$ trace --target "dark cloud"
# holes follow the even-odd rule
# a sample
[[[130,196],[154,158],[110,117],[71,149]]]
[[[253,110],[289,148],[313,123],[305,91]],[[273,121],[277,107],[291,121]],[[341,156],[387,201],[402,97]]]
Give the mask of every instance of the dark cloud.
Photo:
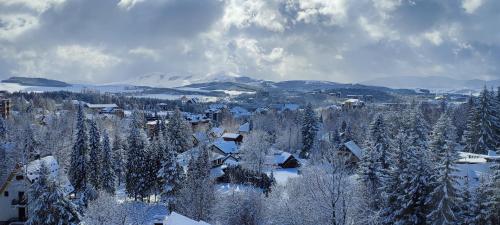
[[[463,4],[464,0],[362,0],[358,1],[336,0],[218,0],[211,1],[187,0],[44,0],[26,1],[13,4],[0,3],[0,76],[5,77],[13,75],[35,75],[72,81],[105,82],[128,79],[141,74],[160,73],[193,74],[197,76],[219,73],[233,73],[274,80],[293,79],[316,79],[349,82],[363,81],[379,76],[415,75],[419,76],[438,75],[464,78],[498,79],[500,70],[497,63],[500,59],[500,13],[500,2],[492,0],[483,0],[478,4]]]

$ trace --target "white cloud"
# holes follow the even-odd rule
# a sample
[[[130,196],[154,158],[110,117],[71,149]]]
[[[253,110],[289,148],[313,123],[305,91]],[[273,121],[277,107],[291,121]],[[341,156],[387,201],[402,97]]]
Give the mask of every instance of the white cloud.
[[[91,69],[105,69],[116,65],[122,61],[120,58],[105,53],[100,49],[95,48],[91,47],[85,47],[78,45],[70,45],[66,46],[60,46],[56,48],[56,54],[60,59],[72,64],[88,67]]]
[[[44,12],[52,7],[57,6],[62,4],[67,0],[2,0],[1,2],[0,0],[0,5],[4,5],[8,6],[15,5],[21,5],[31,9],[34,10],[39,13],[43,13]]]
[[[13,41],[21,35],[31,29],[35,28],[40,24],[37,18],[31,15],[27,14],[8,14],[6,15],[0,15],[0,40]]]
[[[130,54],[137,55],[151,59],[155,60],[156,61],[160,59],[160,55],[154,50],[149,48],[142,47],[138,47],[136,48],[130,49],[129,52]]]
[[[299,9],[297,15],[297,21],[302,21],[306,23],[316,23],[320,22],[327,25],[339,25],[345,22],[347,18],[347,1],[343,0],[299,0],[298,5]],[[322,21],[322,17],[329,18],[325,21]]]
[[[462,3],[462,8],[464,8],[467,13],[471,14],[473,13],[482,5],[483,1],[481,0],[463,0]]]
[[[436,30],[436,31],[427,32],[422,35],[428,40],[428,41],[437,46],[439,46],[443,41],[442,37],[440,32]]]
[[[117,5],[120,8],[125,10],[129,10],[133,8],[136,4],[145,1],[143,0],[120,0]]]
[[[233,26],[237,28],[246,28],[253,25],[266,29],[270,31],[281,32],[285,30],[285,20],[275,6],[276,2],[265,0],[226,0],[226,5],[222,19],[222,23],[224,28],[228,29]]]
[[[399,36],[397,32],[392,30],[386,26],[383,22],[376,23],[362,16],[358,18],[358,22],[360,26],[373,40],[378,41],[383,40],[381,39],[395,40],[399,39]]]

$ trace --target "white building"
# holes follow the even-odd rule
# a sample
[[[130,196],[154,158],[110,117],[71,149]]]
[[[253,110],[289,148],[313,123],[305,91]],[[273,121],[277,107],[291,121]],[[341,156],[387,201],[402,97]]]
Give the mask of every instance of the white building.
[[[27,212],[26,208],[27,200],[27,194],[30,184],[37,180],[39,176],[39,172],[42,162],[49,167],[51,179],[57,179],[63,193],[67,195],[74,190],[66,176],[61,176],[59,173],[59,166],[56,159],[52,156],[48,156],[38,160],[32,161],[27,166],[22,166],[19,164],[13,169],[4,183],[0,187],[0,224],[20,224],[27,219]]]

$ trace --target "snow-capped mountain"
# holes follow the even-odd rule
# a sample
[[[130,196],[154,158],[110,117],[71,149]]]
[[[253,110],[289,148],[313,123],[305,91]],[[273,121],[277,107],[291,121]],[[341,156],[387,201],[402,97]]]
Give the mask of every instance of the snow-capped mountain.
[[[488,81],[476,79],[472,80],[464,80],[456,79],[448,77],[436,76],[419,77],[417,76],[399,76],[397,77],[386,77],[374,79],[368,81],[362,82],[362,84],[371,85],[381,86],[393,88],[408,88],[412,89],[417,88],[423,88],[432,90],[437,91],[451,91],[458,92],[462,90],[478,90],[482,89],[485,85],[488,87],[496,87],[500,85],[500,80],[494,80]]]

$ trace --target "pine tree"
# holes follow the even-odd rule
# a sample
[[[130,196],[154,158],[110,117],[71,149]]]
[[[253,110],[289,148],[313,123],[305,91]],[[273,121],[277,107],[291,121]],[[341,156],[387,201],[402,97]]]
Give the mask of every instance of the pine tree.
[[[386,127],[383,116],[379,113],[371,124],[370,127],[369,137],[369,141],[368,145],[372,147],[377,153],[378,157],[377,161],[378,161],[383,169],[388,169],[389,166],[387,160],[388,154],[388,150],[390,146],[389,136]]]
[[[168,123],[166,129],[167,129],[167,133],[165,141],[167,141],[177,153],[183,153],[191,147],[191,143],[190,139],[191,135],[191,129],[189,125],[183,117],[179,109],[176,109],[173,114]]]
[[[77,193],[82,193],[86,188],[87,183],[88,163],[87,157],[88,151],[88,137],[86,131],[85,119],[84,116],[83,107],[80,105],[78,108],[76,128],[76,138],[71,154],[70,164],[69,171],[69,179],[71,182]]]
[[[122,141],[117,131],[114,136],[113,144],[112,149],[112,159],[113,157],[112,164],[113,170],[115,175],[118,186],[119,186],[123,183],[125,172],[125,158],[124,147]]]
[[[433,179],[434,183],[434,188],[431,194],[431,199],[429,204],[433,210],[427,217],[431,224],[438,224],[442,225],[447,224],[455,224],[458,222],[459,218],[454,211],[458,208],[458,191],[456,187],[458,185],[457,178],[454,174],[458,171],[454,164],[459,158],[458,152],[455,151],[456,132],[447,113],[444,113],[439,119],[434,127],[431,145],[432,150],[435,155],[435,162],[436,166]]]
[[[460,202],[459,218],[459,224],[462,225],[472,225],[474,220],[474,215],[473,208],[474,210],[473,198],[470,189],[469,177],[467,177],[464,182],[462,186]]]
[[[477,152],[483,154],[487,154],[487,151],[495,149],[500,139],[498,136],[497,130],[499,129],[500,123],[498,115],[496,114],[495,105],[495,101],[493,95],[485,88],[481,93],[479,99],[479,103],[477,111],[479,115],[479,137],[477,145]]]
[[[188,166],[187,176],[182,189],[181,190],[177,206],[176,206],[181,214],[185,215],[195,220],[201,220],[208,221],[210,218],[215,199],[214,184],[210,174],[211,164],[209,158],[209,153],[207,148],[203,146],[200,150],[198,157],[191,159]]]
[[[316,115],[311,104],[309,103],[306,107],[303,118],[301,133],[302,133],[302,140],[303,146],[301,152],[301,157],[306,158],[308,157],[314,145],[314,142],[317,134],[318,128],[317,120]]]
[[[148,159],[145,163],[147,166],[147,181],[149,189],[149,194],[154,194],[155,196],[160,192],[161,188],[161,181],[158,177],[158,171],[160,170],[161,166],[163,152],[162,148],[167,146],[161,142],[161,138],[155,136],[149,145],[146,152]]]
[[[488,192],[487,179],[486,177],[482,177],[481,176],[479,185],[476,189],[476,193],[474,199],[474,214],[475,216],[473,220],[473,224],[490,225],[494,225],[490,220],[490,216],[493,214],[491,206],[489,203],[488,198],[489,193]]]
[[[40,151],[37,147],[41,145],[37,142],[32,126],[30,124],[26,123],[24,126],[23,137],[23,149],[25,153],[28,160],[31,161],[38,159],[40,156]]]
[[[89,120],[89,154],[88,173],[89,171],[88,177],[89,183],[93,186],[96,191],[100,190],[102,182],[100,175],[102,170],[102,162],[101,164],[102,156],[102,150],[100,133],[97,126],[96,122],[92,120]]]
[[[132,125],[129,137],[128,138],[127,154],[126,173],[126,189],[128,194],[136,199],[140,198],[141,199],[145,197],[147,193],[148,189],[147,183],[148,169],[146,163],[148,159],[147,154],[147,139],[142,128]]]
[[[161,166],[160,170],[158,172],[158,177],[160,180],[162,185],[161,192],[161,199],[167,206],[170,211],[175,210],[176,195],[180,189],[181,181],[182,173],[182,169],[177,162],[176,157],[176,153],[173,149],[166,147],[168,148],[163,148]]]
[[[2,143],[6,140],[7,136],[7,127],[5,121],[3,117],[0,117],[0,143]]]
[[[479,140],[480,134],[480,121],[479,114],[477,110],[477,107],[472,97],[471,97],[468,103],[472,106],[469,109],[466,128],[464,132],[463,140],[465,145],[464,147],[464,151],[475,153],[480,153],[480,150],[477,149],[477,144]]]
[[[382,168],[381,164],[379,160],[380,157],[377,151],[372,147],[367,147],[363,153],[359,166],[358,172],[360,181],[363,185],[363,189],[366,193],[367,199],[369,206],[372,210],[378,210],[381,198],[380,193],[380,188],[382,184],[382,176],[381,172]]]
[[[30,186],[29,193],[29,203],[28,201],[29,214],[27,224],[32,225],[59,224],[59,225],[68,224],[78,224],[79,220],[78,214],[74,206],[64,195],[57,184],[50,175],[49,168],[43,162],[40,167],[38,179]]]
[[[116,177],[114,173],[113,166],[112,150],[111,147],[108,133],[105,131],[103,132],[102,155],[102,161],[101,159],[102,165],[100,173],[100,174],[102,189],[110,194],[114,194],[115,192],[115,187]]]

